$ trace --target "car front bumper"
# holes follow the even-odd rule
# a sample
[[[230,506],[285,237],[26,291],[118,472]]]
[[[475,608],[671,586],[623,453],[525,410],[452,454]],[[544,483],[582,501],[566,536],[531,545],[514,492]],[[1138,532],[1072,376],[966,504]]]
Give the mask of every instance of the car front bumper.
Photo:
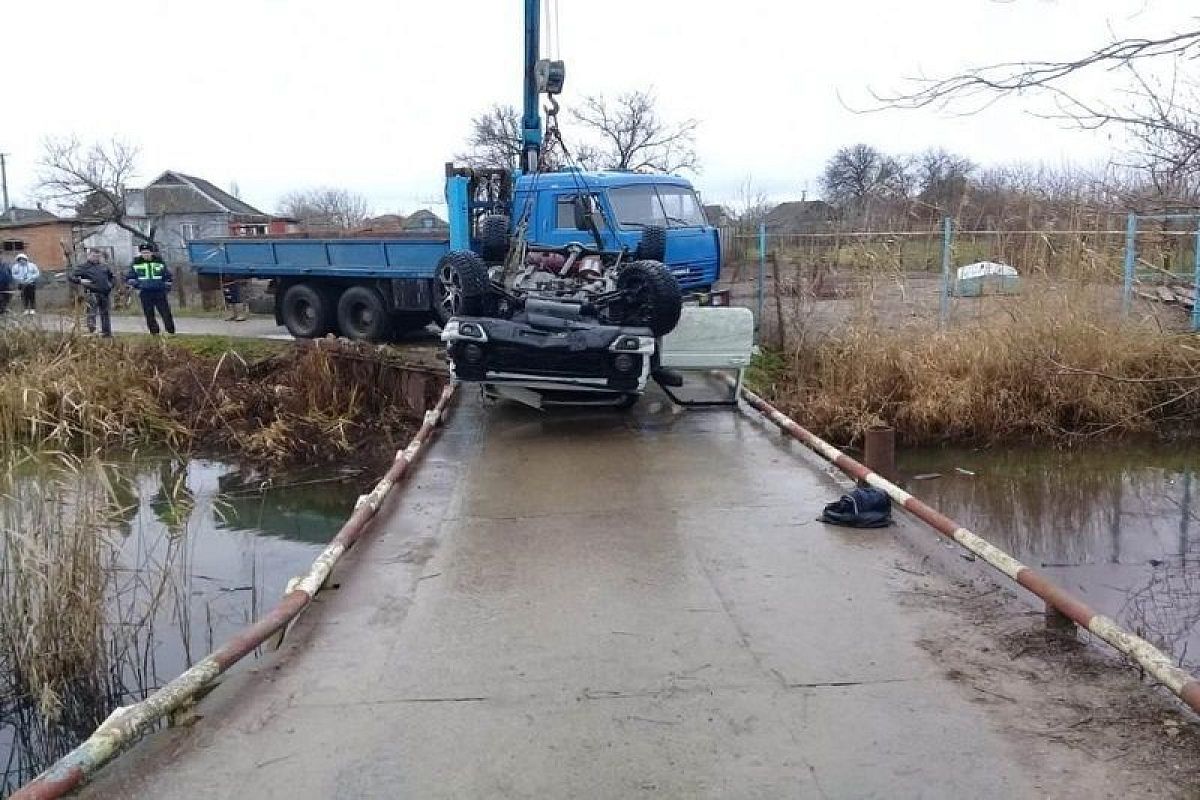
[[[538,390],[564,390],[615,393],[640,393],[645,390],[656,341],[647,329],[552,319],[530,321],[456,316],[446,324],[441,337],[447,346],[452,374],[458,381],[515,385]]]

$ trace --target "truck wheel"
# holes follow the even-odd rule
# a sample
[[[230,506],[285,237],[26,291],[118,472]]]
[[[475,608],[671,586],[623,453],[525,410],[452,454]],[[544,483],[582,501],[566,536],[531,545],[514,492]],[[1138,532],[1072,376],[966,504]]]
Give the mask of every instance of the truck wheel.
[[[634,260],[639,261],[646,261],[665,262],[667,241],[667,230],[659,226],[646,226],[643,231],[641,238],[634,252]]]
[[[290,334],[297,338],[317,338],[323,336],[330,328],[330,306],[325,295],[309,284],[299,283],[288,287],[283,296],[280,307],[280,317]]]
[[[486,264],[496,264],[503,263],[507,256],[509,247],[509,218],[502,214],[489,214],[482,217],[479,223],[479,235],[481,256]]]
[[[453,316],[480,316],[486,313],[490,297],[490,283],[487,267],[481,258],[470,251],[456,251],[443,256],[438,263],[434,289],[435,295],[434,313],[441,326]]]
[[[622,294],[622,324],[648,327],[655,336],[662,336],[670,332],[678,324],[682,308],[682,294],[677,279],[663,264],[653,261],[636,261],[624,266],[617,278],[617,288]]]
[[[375,289],[366,286],[356,285],[345,289],[337,304],[337,316],[338,326],[342,334],[353,340],[380,341],[387,336],[391,321],[383,299]]]

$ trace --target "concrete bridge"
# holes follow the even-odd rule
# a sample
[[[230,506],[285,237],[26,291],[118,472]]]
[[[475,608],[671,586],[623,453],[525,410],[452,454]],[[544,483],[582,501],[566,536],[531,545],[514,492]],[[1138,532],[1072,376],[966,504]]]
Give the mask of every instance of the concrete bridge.
[[[466,389],[447,428],[334,575],[338,588],[320,594],[277,652],[245,666],[197,706],[198,721],[158,733],[100,773],[81,796],[100,798],[585,798],[672,797],[952,798],[1185,796],[1188,786],[1108,758],[1104,736],[1085,747],[1056,731],[1058,700],[1078,701],[1068,676],[1018,677],[998,667],[1013,660],[975,627],[976,617],[921,598],[954,596],[954,561],[972,569],[928,532],[903,520],[890,530],[850,531],[815,522],[820,509],[847,488],[828,466],[753,417],[724,411],[678,413],[650,399],[629,415],[603,411],[540,413],[518,407],[485,407]],[[963,642],[999,665],[963,680],[965,666],[929,641]],[[1034,629],[1028,607],[1009,601],[1000,608]],[[1157,699],[1129,673],[1122,687]]]

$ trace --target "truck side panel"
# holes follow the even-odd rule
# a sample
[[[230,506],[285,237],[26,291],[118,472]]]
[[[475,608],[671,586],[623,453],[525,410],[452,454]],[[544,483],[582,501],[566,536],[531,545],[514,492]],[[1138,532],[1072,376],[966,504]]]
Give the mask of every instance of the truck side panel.
[[[252,240],[202,240],[188,243],[189,259],[199,275],[266,278],[299,277],[425,279],[433,277],[438,260],[450,249],[447,240],[288,239],[280,240],[256,239]]]

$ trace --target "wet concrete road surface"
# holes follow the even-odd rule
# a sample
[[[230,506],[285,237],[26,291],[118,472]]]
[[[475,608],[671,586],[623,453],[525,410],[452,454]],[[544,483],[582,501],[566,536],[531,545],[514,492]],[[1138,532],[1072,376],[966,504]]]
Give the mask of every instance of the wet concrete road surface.
[[[537,412],[515,407],[483,407],[467,389],[446,431],[373,533],[336,575],[341,587],[322,595],[277,655],[232,678],[199,706],[200,722],[157,735],[104,771],[84,796],[167,798],[621,798],[633,797],[848,798],[1107,796],[1102,774],[1043,742],[1032,750],[970,702],[917,644],[923,612],[895,601],[896,564],[912,558],[891,530],[859,532],[827,528],[813,518],[843,490],[814,459],[749,418],[727,411],[677,414],[646,401],[634,412]]]

